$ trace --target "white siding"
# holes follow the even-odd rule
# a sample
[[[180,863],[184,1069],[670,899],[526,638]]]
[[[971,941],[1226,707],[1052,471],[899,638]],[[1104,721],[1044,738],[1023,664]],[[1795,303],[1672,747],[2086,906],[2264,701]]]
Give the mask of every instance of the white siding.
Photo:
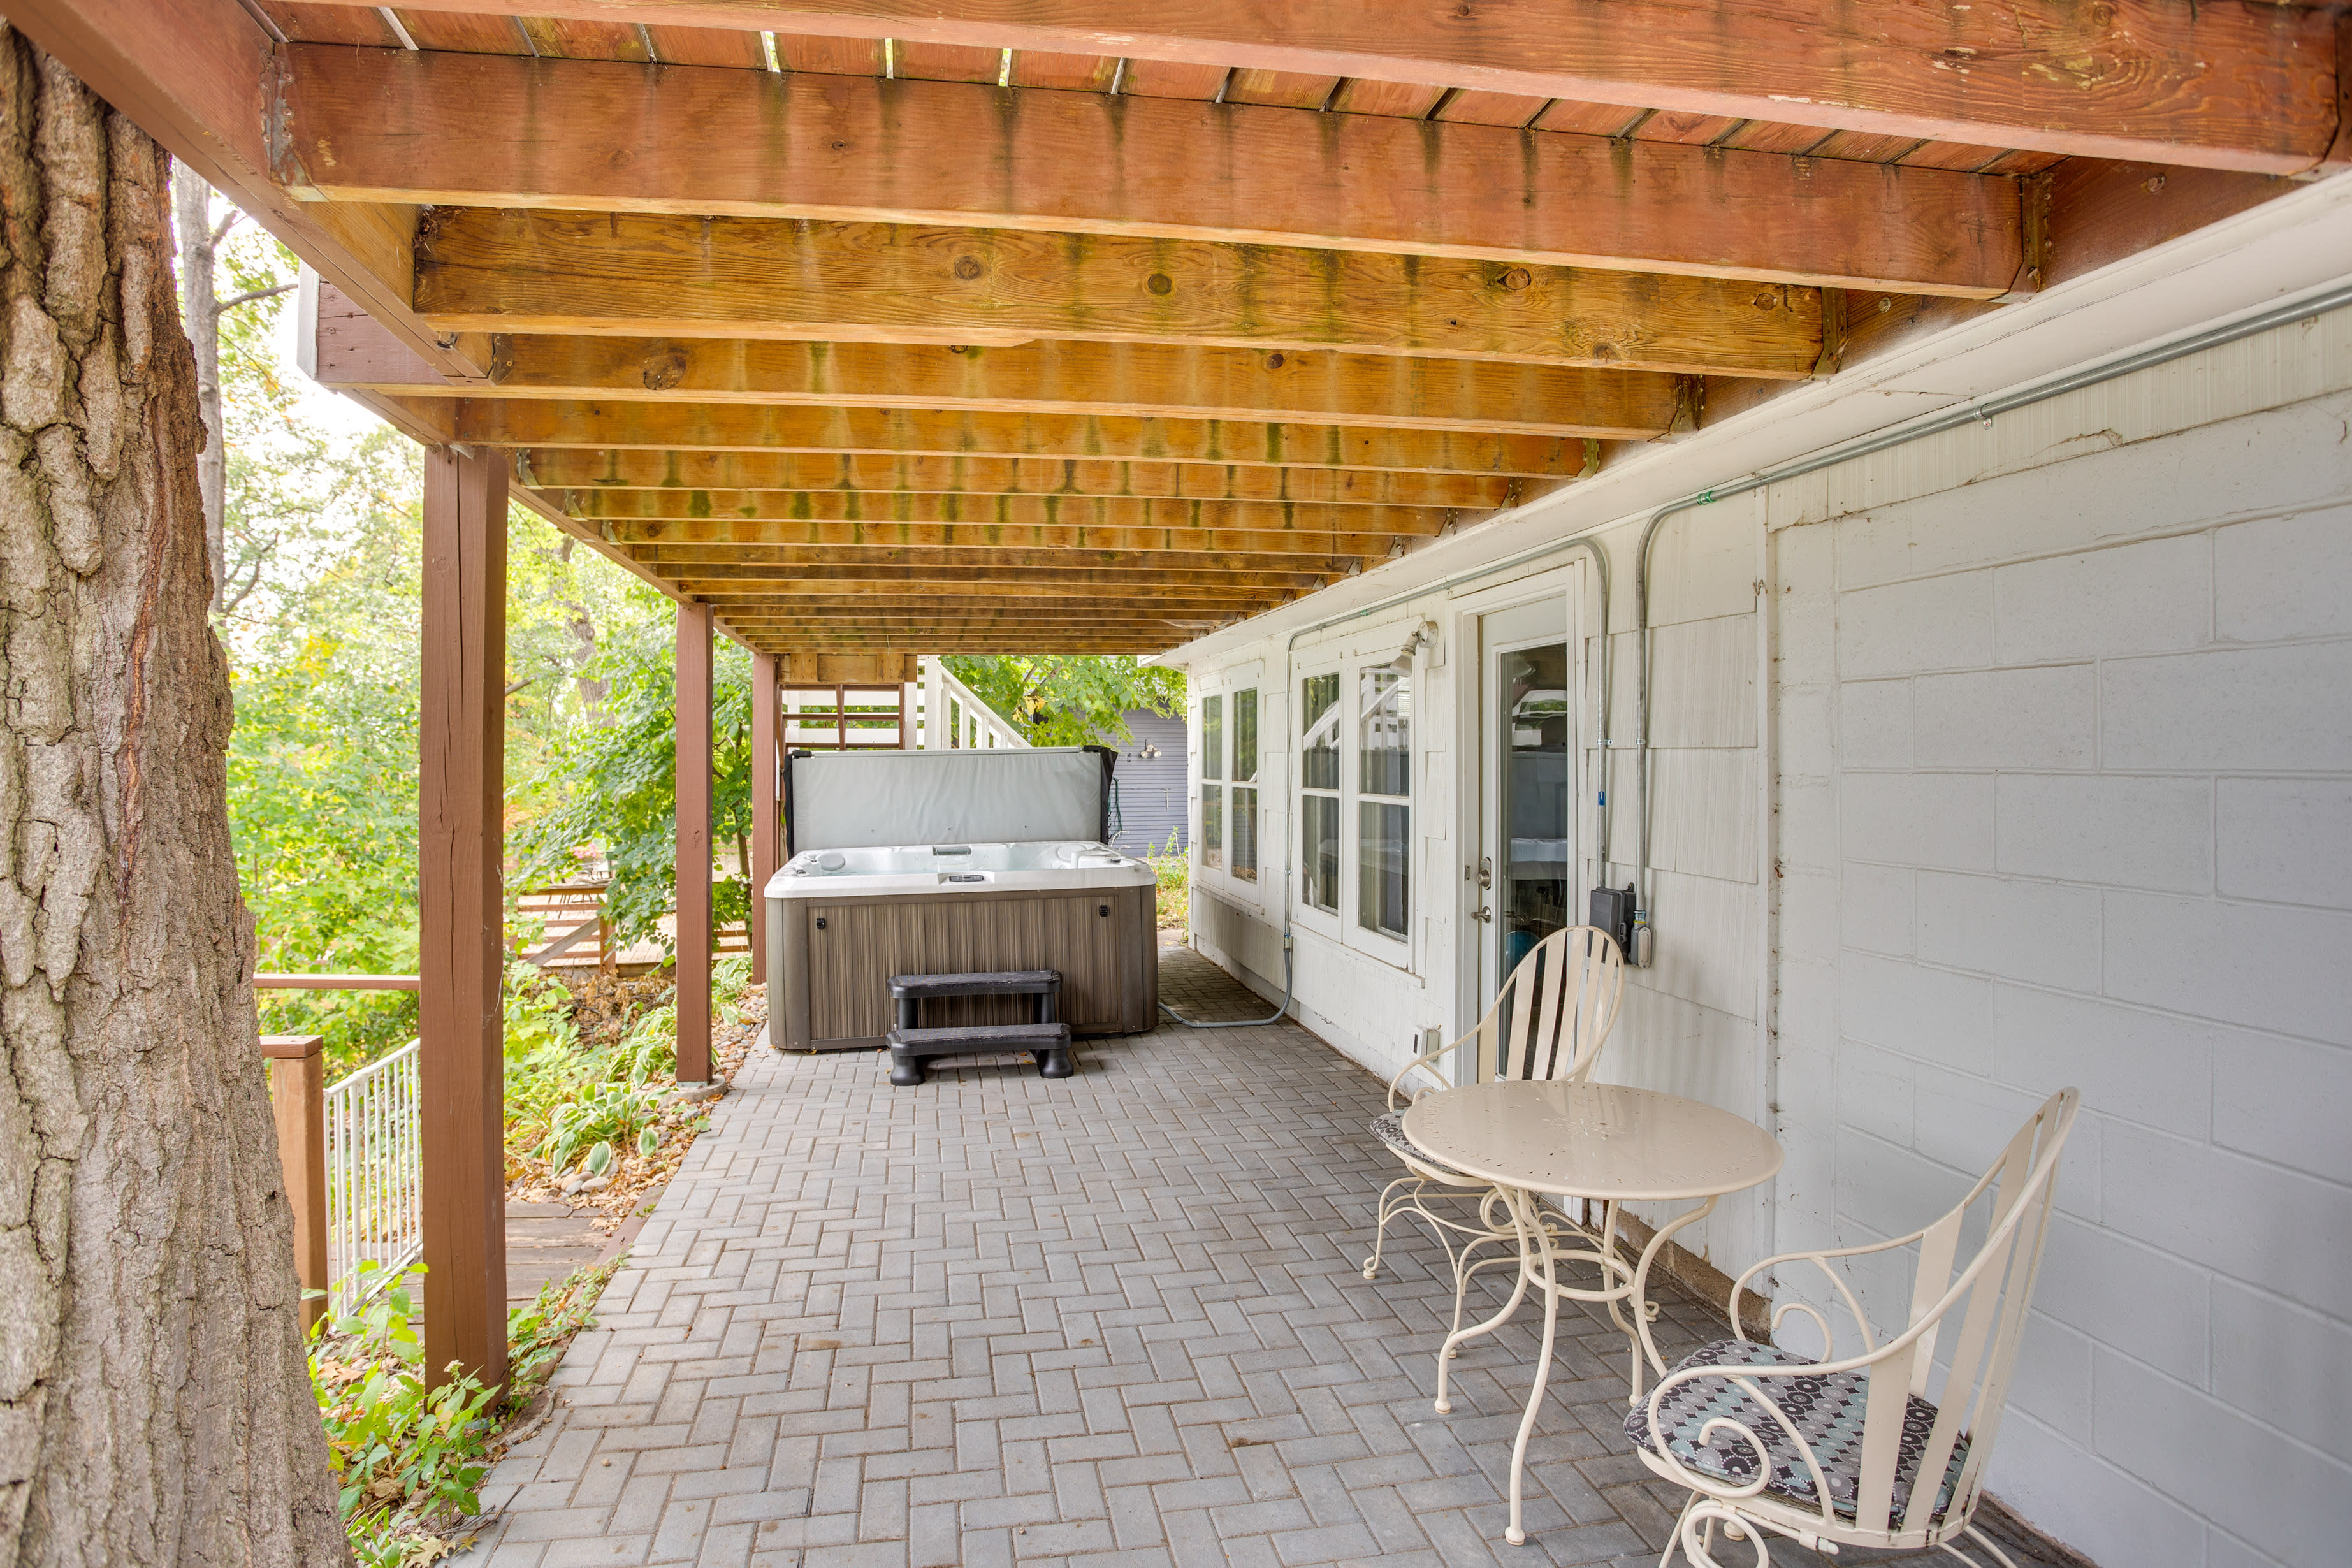
[[[1824,787],[1836,797],[1835,837],[1781,832],[1780,1075],[1784,1139],[1835,1129],[1810,1192],[1784,1181],[1777,1246],[1851,1243],[1919,1225],[1949,1183],[1987,1163],[2003,1127],[2063,1083],[2085,1094],[2024,1363],[1990,1484],[2030,1519],[2108,1566],[2336,1562],[2352,1522],[2352,1449],[2340,1417],[2352,1363],[2352,457],[2343,316],[2250,342],[1775,489],[1769,502],[1783,624],[1828,618],[1834,661],[1775,691],[1784,757],[1778,795]],[[2281,385],[2305,400],[2263,409]]]
[[[2303,1565],[2339,1561],[2352,1524],[2352,312],[2339,312],[1670,520],[1655,553],[1652,879],[1657,965],[1634,976],[1601,1076],[1702,1097],[1772,1129],[1789,1155],[1775,1188],[1684,1237],[1727,1272],[1787,1247],[1846,1244],[1916,1228],[1952,1202],[2042,1096],[2072,1082],[2085,1106],[2060,1184],[2060,1217],[1990,1485],[2030,1520],[2111,1568]],[[1438,593],[1329,635],[1366,653],[1434,618],[1449,647],[1420,694],[1417,939],[1408,958],[1381,957],[1302,930],[1296,962],[1302,1017],[1383,1074],[1406,1059],[1420,1028],[1467,1023],[1458,973],[1461,878],[1475,805],[1454,691],[1473,678],[1464,605]],[[1268,903],[1259,916],[1195,901],[1202,947],[1279,989],[1279,852],[1290,801],[1267,791]],[[1616,738],[1633,736],[1633,518],[1591,534],[1611,554]],[[1612,863],[1584,863],[1585,886],[1633,875],[1633,753],[1607,755]],[[1908,1287],[1885,1266],[1857,1277],[1874,1315],[1899,1318]],[[1234,653],[1284,683],[1279,636]],[[1584,626],[1588,709],[1603,627]],[[1588,713],[1580,724],[1591,783],[1603,768]],[[1595,852],[1589,788],[1579,853]],[[1268,719],[1269,756],[1292,742]]]

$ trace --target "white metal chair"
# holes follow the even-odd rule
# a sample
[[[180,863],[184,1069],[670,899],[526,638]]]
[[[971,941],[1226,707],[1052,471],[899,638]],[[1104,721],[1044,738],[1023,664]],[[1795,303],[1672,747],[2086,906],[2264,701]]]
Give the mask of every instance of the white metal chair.
[[[1628,1415],[1624,1427],[1647,1468],[1692,1491],[1659,1564],[1665,1568],[1679,1544],[1695,1568],[1723,1568],[1712,1554],[1717,1528],[1753,1550],[1753,1568],[1769,1568],[1767,1531],[1829,1553],[1843,1546],[1941,1550],[1968,1564],[1978,1561],[1953,1542],[1964,1535],[2005,1568],[2016,1565],[1972,1521],[2023,1332],[2046,1235],[2058,1160],[2078,1110],[2078,1091],[2067,1088],[2040,1106],[1961,1204],[1924,1230],[1884,1243],[1786,1254],[1752,1266],[1734,1283],[1728,1305],[1736,1326],[1748,1281],[1764,1271],[1810,1262],[1827,1277],[1860,1331],[1861,1352],[1839,1358],[1828,1315],[1806,1302],[1786,1301],[1771,1314],[1774,1330],[1793,1311],[1811,1319],[1823,1341],[1819,1361],[1739,1338],[1707,1344],[1675,1366]],[[1920,1248],[1907,1321],[1900,1334],[1878,1343],[1851,1288],[1832,1261],[1916,1246]],[[1987,1238],[1969,1261],[1953,1268],[1973,1205],[1990,1193]],[[1956,1334],[1943,1339],[1947,1320],[1958,1317]]]
[[[1493,1184],[1436,1163],[1412,1146],[1402,1130],[1402,1112],[1420,1096],[1454,1087],[1437,1064],[1465,1046],[1473,1047],[1476,1071],[1493,1070],[1493,1079],[1585,1081],[1615,1021],[1622,994],[1624,962],[1614,940],[1600,928],[1582,926],[1559,930],[1543,938],[1515,968],[1474,1030],[1411,1063],[1391,1081],[1388,1112],[1373,1121],[1370,1131],[1403,1164],[1407,1173],[1387,1184],[1378,1205],[1374,1251],[1361,1266],[1365,1279],[1377,1278],[1390,1220],[1408,1213],[1426,1222],[1447,1254],[1455,1279],[1454,1327],[1458,1331],[1466,1283],[1480,1266],[1471,1258],[1485,1245],[1509,1245],[1508,1261],[1517,1258],[1518,1234],[1501,1193]],[[1426,1206],[1430,1198],[1467,1200],[1474,1204],[1471,1219],[1441,1215]],[[1565,1215],[1546,1206],[1545,1225],[1562,1237],[1575,1229]]]

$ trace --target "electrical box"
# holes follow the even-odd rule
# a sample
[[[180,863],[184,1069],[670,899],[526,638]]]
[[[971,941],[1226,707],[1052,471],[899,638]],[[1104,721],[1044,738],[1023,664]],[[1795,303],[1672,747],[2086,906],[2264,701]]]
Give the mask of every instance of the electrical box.
[[[1592,890],[1590,900],[1589,924],[1609,933],[1617,943],[1622,953],[1629,963],[1633,960],[1633,929],[1636,905],[1633,884],[1629,884],[1622,889],[1600,888]]]

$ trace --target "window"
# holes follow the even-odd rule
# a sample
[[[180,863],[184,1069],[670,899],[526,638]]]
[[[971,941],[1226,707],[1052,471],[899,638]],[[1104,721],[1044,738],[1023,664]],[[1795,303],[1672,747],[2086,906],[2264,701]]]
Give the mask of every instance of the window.
[[[1385,667],[1359,673],[1359,772],[1358,924],[1365,929],[1402,939],[1408,935],[1411,765],[1410,685],[1405,673]]]
[[[1236,879],[1254,882],[1258,879],[1257,822],[1259,750],[1257,731],[1258,694],[1254,689],[1232,692],[1232,752],[1229,841],[1231,875]]]
[[[1301,684],[1300,777],[1301,781],[1300,868],[1303,897],[1310,906],[1336,915],[1339,905],[1340,832],[1339,676],[1337,672],[1306,678]]]
[[[1224,731],[1223,695],[1204,697],[1202,703],[1202,815],[1200,836],[1201,863],[1204,868],[1223,868],[1223,791],[1221,782],[1223,778]]]

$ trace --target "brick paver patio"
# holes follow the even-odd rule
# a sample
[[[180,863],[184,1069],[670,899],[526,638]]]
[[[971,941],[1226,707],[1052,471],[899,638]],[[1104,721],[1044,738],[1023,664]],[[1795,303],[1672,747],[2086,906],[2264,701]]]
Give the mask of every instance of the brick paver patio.
[[[1461,1356],[1452,1415],[1432,1412],[1432,1365],[1451,1298],[1426,1236],[1396,1236],[1379,1282],[1360,1279],[1372,1200],[1393,1169],[1365,1132],[1382,1086],[1304,1030],[1288,1024],[1082,1043],[1077,1077],[1052,1083],[1018,1066],[942,1066],[921,1089],[892,1089],[880,1054],[788,1057],[756,1051],[664,1196],[556,1378],[560,1402],[548,1425],[497,1467],[484,1497],[497,1517],[468,1560],[509,1568],[691,1562],[738,1568],[938,1568],[947,1565],[1654,1563],[1678,1498],[1639,1468],[1622,1436],[1625,1342],[1597,1317],[1571,1320],[1529,1460],[1528,1547],[1504,1545],[1502,1485],[1540,1322],[1536,1310]],[[1262,1016],[1266,1006],[1189,952],[1163,956],[1163,994],[1194,1017]],[[1671,1301],[1661,1328],[1669,1345],[1718,1334],[1695,1303]],[[1776,1542],[1776,1564],[1820,1561]]]

